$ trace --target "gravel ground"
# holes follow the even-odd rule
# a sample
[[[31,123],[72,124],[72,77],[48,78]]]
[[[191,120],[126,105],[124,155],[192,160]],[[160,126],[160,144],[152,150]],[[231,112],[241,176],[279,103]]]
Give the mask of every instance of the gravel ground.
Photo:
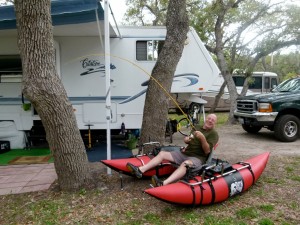
[[[259,133],[255,134],[250,134],[243,130],[240,125],[223,125],[217,129],[220,138],[218,146],[215,153],[215,156],[220,157],[226,157],[236,159],[238,156],[239,160],[247,159],[243,157],[254,156],[267,151],[271,153],[271,157],[276,155],[277,156],[300,156],[300,137],[297,141],[288,143],[281,142],[276,139],[273,132],[263,128]],[[183,136],[178,132],[173,135],[173,141],[172,145],[182,145],[183,141]]]

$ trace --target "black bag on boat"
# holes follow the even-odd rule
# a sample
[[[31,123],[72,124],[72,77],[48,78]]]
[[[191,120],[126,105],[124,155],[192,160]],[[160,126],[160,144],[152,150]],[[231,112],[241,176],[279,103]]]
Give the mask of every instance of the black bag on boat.
[[[227,161],[222,160],[213,158],[210,164],[206,166],[203,166],[201,173],[203,173],[203,171],[205,171],[205,175],[210,176],[214,176],[214,174],[219,173],[219,174],[222,173],[227,172],[233,170],[233,168],[231,164]]]

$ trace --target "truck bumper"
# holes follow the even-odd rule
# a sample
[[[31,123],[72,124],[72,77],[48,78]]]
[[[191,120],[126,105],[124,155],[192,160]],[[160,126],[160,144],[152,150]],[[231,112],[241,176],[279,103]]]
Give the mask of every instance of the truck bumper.
[[[257,112],[251,114],[235,111],[234,113],[234,117],[238,119],[241,124],[262,125],[269,125],[273,124],[277,116],[278,112],[265,113]]]

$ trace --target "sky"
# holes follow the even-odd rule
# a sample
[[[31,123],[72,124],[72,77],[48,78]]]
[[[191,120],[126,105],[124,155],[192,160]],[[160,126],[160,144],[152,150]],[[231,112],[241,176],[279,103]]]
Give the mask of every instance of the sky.
[[[110,5],[116,20],[118,24],[122,24],[121,23],[123,16],[124,15],[127,8],[126,3],[125,5],[126,1],[127,0],[109,0]]]

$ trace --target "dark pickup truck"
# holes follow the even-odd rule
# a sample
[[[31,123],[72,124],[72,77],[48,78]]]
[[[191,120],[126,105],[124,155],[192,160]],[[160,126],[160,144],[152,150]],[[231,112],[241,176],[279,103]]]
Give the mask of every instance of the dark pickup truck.
[[[292,142],[298,139],[300,132],[300,78],[295,78],[284,81],[280,84],[269,93],[240,97],[237,100],[237,107],[234,113],[234,117],[242,124],[243,129],[249,133],[255,133],[260,132],[261,128],[265,127],[274,132],[276,138],[283,142]]]

